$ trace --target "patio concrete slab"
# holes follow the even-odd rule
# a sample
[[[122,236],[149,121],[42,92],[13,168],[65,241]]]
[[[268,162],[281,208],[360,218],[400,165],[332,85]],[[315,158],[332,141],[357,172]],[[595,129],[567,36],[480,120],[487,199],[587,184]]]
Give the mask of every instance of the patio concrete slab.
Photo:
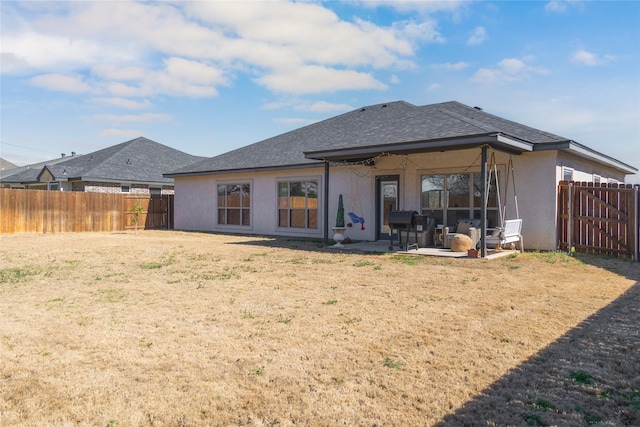
[[[363,252],[392,253],[428,256],[434,256],[454,258],[477,259],[483,259],[479,257],[477,258],[468,257],[467,252],[454,252],[447,248],[435,247],[430,247],[414,249],[410,249],[407,251],[396,246],[391,251],[389,248],[390,241],[386,240],[379,240],[377,241],[366,241],[343,244],[342,248],[333,248],[339,250]],[[506,250],[498,251],[491,249],[487,249],[487,255],[484,259],[492,259],[504,257],[514,253],[518,253],[518,250]]]

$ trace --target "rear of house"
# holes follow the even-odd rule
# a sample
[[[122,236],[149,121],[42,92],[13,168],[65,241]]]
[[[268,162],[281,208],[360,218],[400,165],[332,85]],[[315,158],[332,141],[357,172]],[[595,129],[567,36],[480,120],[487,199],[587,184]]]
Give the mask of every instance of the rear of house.
[[[602,182],[623,182],[626,174],[636,173],[636,169],[565,138],[503,119],[455,102],[416,107],[403,101],[366,107],[199,162],[168,174],[175,180],[175,227],[179,229],[256,234],[326,238],[327,230],[334,226],[339,194],[343,195],[347,226],[346,236],[354,240],[372,241],[389,238],[388,213],[395,210],[414,210],[433,218],[437,224],[453,226],[459,218],[480,218],[484,207],[488,227],[499,226],[503,219],[522,217],[524,241],[529,249],[556,250],[557,184],[566,178]],[[491,180],[485,182],[483,169]]]

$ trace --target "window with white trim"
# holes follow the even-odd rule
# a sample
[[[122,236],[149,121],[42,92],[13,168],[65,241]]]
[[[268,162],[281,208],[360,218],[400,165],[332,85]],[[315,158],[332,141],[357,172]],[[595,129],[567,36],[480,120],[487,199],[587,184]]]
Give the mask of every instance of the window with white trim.
[[[130,193],[130,186],[128,185],[121,185],[121,193]]]
[[[318,181],[312,180],[305,180],[303,181],[282,181],[278,182],[278,227],[316,229],[319,227],[318,220]]]
[[[240,183],[236,184],[220,184],[217,186],[218,214],[218,225],[226,225],[250,226],[251,220],[251,195],[249,183]]]
[[[563,168],[563,180],[568,181],[572,181],[573,179],[573,169],[567,168]]]

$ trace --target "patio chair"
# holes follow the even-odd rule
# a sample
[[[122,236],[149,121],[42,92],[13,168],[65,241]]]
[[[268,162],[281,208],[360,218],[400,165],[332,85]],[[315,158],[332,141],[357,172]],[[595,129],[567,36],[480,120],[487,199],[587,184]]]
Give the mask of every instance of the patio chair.
[[[472,242],[472,248],[475,248],[480,239],[481,233],[480,225],[481,223],[480,219],[474,219],[465,218],[457,220],[455,228],[450,232],[449,227],[444,227],[443,246],[445,248],[451,248],[451,242],[456,234],[463,234],[469,236]]]

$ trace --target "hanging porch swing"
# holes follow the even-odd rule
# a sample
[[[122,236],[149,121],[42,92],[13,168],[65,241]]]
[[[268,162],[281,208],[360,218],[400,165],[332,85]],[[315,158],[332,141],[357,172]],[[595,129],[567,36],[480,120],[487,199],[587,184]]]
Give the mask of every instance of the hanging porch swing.
[[[501,250],[506,247],[513,249],[517,249],[523,253],[522,221],[519,215],[518,203],[516,190],[514,169],[512,156],[510,154],[507,166],[505,192],[505,202],[503,206],[501,202],[500,190],[497,167],[495,156],[495,152],[491,153],[491,162],[485,195],[485,206],[487,205],[489,196],[489,190],[493,174],[495,176],[497,200],[500,225],[493,229],[489,229],[486,238],[486,246],[497,250]],[[509,189],[510,182],[512,182],[515,207],[516,219],[506,219],[507,204],[506,199]]]

